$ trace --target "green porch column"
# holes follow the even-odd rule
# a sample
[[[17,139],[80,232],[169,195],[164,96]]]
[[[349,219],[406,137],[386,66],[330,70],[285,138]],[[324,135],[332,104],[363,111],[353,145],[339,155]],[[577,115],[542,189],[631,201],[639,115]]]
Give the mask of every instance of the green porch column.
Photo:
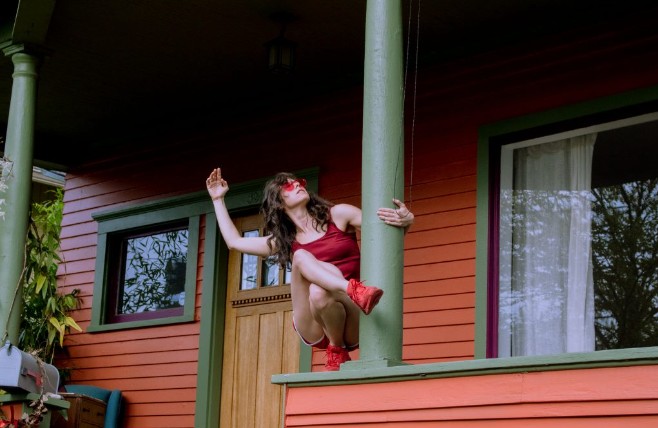
[[[371,0],[367,3],[364,75],[364,100],[362,156],[362,206],[363,214],[361,238],[361,278],[367,281],[365,285],[374,285],[383,289],[385,293],[379,304],[370,315],[361,317],[360,345],[360,361],[355,365],[363,367],[382,367],[402,364],[402,342],[403,230],[385,224],[375,215],[378,207],[393,207],[392,198],[404,199],[403,57],[401,4],[399,0]]]
[[[24,251],[31,194],[32,164],[34,132],[38,58],[21,51],[14,53],[8,48],[5,53],[12,56],[14,67],[12,92],[10,104],[4,156],[10,163],[9,169],[3,172],[8,188],[2,196],[6,201],[2,208],[5,213],[4,220],[0,219],[0,335],[4,335],[6,330],[9,334],[9,338],[15,345],[17,342],[22,308],[21,289],[16,290],[24,263]],[[16,299],[9,320],[8,315],[15,295]]]

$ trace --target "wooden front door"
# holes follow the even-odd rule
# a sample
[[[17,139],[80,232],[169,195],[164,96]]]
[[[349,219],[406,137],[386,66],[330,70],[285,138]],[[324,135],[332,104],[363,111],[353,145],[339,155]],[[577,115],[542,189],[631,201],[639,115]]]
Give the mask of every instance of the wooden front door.
[[[226,308],[226,321],[222,381],[220,427],[225,428],[275,428],[281,426],[284,399],[281,386],[271,384],[271,375],[281,373],[293,373],[298,371],[299,357],[299,340],[292,326],[292,307],[290,299],[289,273],[261,258],[231,251],[229,255],[228,284]],[[237,218],[236,226],[243,236],[262,236],[261,216]]]

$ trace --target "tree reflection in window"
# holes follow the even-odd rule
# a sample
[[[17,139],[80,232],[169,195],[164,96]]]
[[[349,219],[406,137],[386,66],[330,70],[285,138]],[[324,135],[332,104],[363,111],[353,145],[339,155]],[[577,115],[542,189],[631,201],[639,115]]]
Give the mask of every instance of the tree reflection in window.
[[[185,228],[124,239],[124,258],[123,280],[120,289],[118,314],[133,314],[170,308],[183,307],[185,300],[185,281],[188,246],[188,230]]]
[[[592,190],[595,198],[592,232],[593,261],[596,316],[596,349],[615,349],[652,346],[658,346],[658,179],[654,179],[633,182]]]

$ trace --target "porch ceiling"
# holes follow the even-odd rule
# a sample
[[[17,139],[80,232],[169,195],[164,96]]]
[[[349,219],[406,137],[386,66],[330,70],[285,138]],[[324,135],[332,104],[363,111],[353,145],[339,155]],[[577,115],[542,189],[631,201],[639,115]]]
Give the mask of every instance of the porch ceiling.
[[[198,118],[225,118],[229,115],[248,115],[309,96],[362,83],[365,8],[366,0],[299,1],[285,0],[140,0],[85,1],[57,0],[45,44],[50,51],[40,70],[35,159],[70,166],[115,150],[137,133]],[[442,0],[420,2],[420,63],[425,64],[538,36],[595,20],[603,20],[652,4],[646,1],[540,0]],[[273,76],[267,71],[264,44],[278,35],[280,27],[271,17],[275,12],[288,12],[297,18],[288,25],[285,37],[298,43],[297,69],[291,77]],[[13,65],[9,58],[1,58],[0,66],[0,135],[4,135],[11,91]],[[15,14],[17,1],[6,1],[0,11],[4,16],[0,24],[11,21],[7,13]],[[412,1],[412,17],[415,21],[419,1]],[[411,3],[403,2],[403,10],[408,11]]]

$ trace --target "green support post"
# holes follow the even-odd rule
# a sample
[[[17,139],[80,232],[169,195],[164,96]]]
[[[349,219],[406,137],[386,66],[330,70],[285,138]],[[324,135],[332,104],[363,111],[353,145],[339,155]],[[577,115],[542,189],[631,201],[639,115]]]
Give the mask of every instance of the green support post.
[[[5,202],[2,208],[4,212],[4,220],[0,218],[0,334],[8,333],[9,340],[13,343],[17,343],[22,307],[21,291],[18,285],[24,265],[24,257],[31,191],[37,79],[38,58],[19,50],[6,49],[5,53],[11,56],[14,65],[13,82],[8,121],[4,156],[9,162],[9,167],[3,172],[8,188],[3,195]]]
[[[363,215],[361,237],[361,277],[369,285],[378,286],[384,290],[384,296],[370,315],[361,317],[360,346],[360,360],[344,368],[369,367],[386,367],[402,364],[403,239],[404,233],[402,229],[389,226],[378,219],[376,212],[379,207],[393,207],[392,198],[404,199],[404,152],[402,14],[400,0],[371,0],[367,2],[364,72],[364,100],[362,156],[362,205]]]

